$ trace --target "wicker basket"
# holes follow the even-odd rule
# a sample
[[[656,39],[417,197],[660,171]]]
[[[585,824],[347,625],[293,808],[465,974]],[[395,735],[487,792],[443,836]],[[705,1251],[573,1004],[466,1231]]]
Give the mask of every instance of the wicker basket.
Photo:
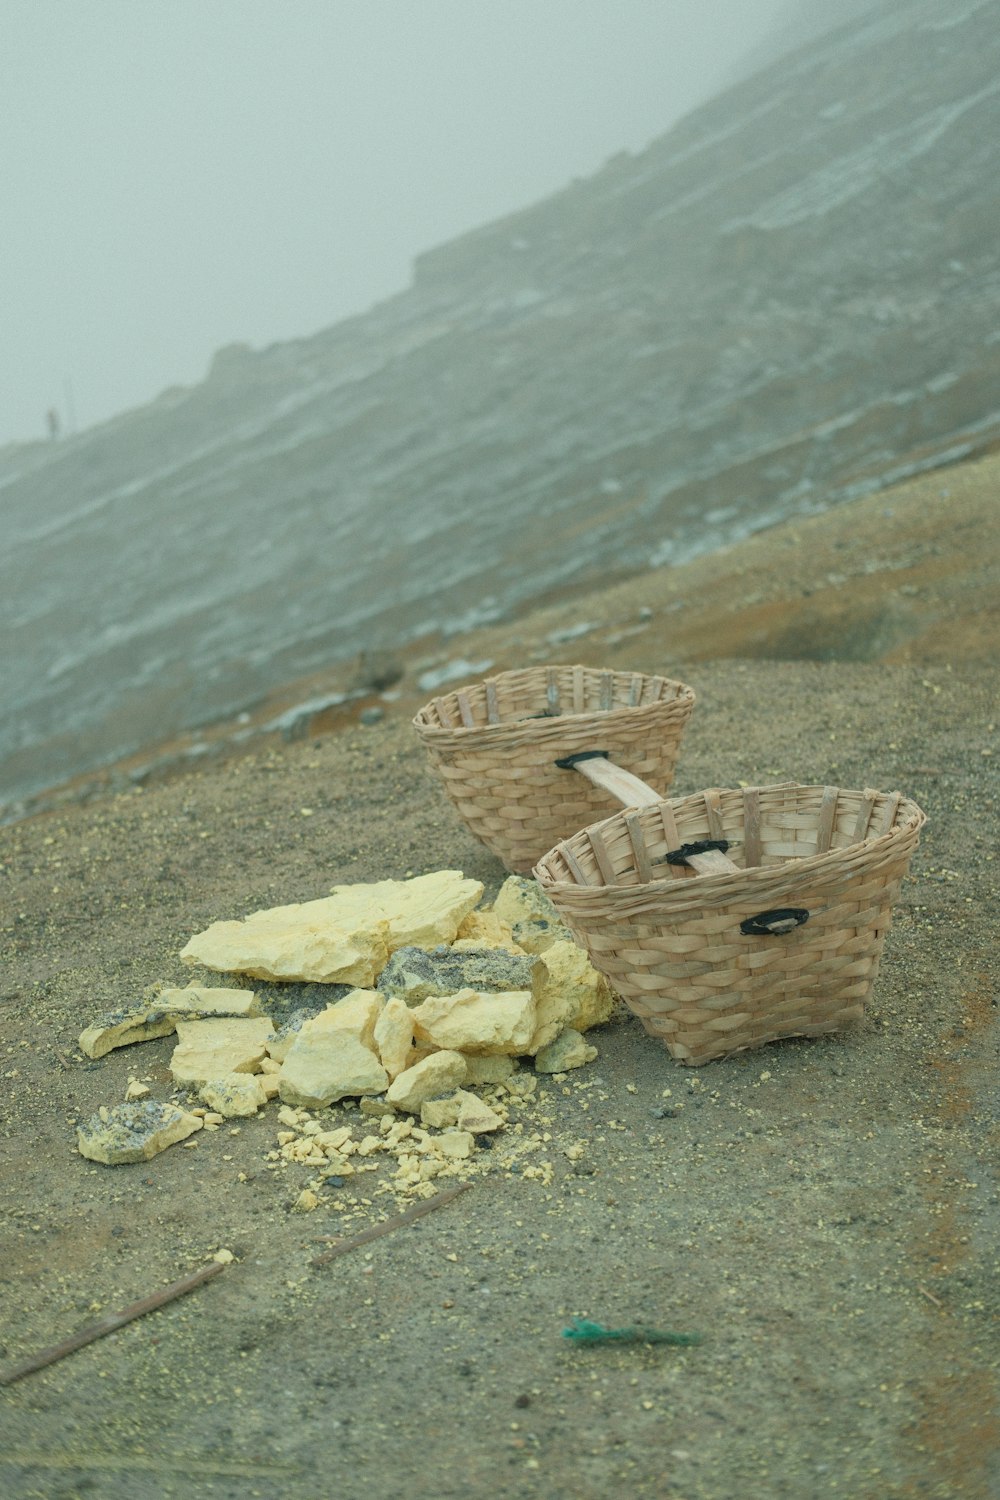
[[[596,749],[607,752],[613,761],[665,793],[672,780],[682,734],[694,703],[694,692],[682,683],[658,676],[595,670],[580,666],[551,666],[506,672],[430,701],[412,722],[455,807],[472,832],[515,873],[527,873],[551,846],[620,806],[620,798],[555,764],[557,759]]]
[[[877,972],[891,911],[926,817],[918,806],[901,794],[788,784],[738,790],[713,790],[616,815],[554,847],[533,872],[565,921],[649,1033],[663,1041],[674,1058],[691,1066],[783,1037],[829,1033],[861,1018]],[[705,845],[718,841],[732,853],[715,873],[698,873],[684,862],[685,851],[706,868]]]

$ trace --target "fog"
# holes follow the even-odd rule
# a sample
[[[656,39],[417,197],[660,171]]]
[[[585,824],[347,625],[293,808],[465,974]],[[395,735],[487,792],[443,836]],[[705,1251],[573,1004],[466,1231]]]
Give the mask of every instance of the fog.
[[[64,435],[146,401],[168,386],[200,381],[216,348],[238,340],[256,346],[314,333],[407,286],[416,253],[557,190],[622,149],[638,150],[725,83],[786,8],[785,0],[294,0],[85,0],[0,0],[0,151],[3,324],[0,333],[0,442],[44,437],[52,420]]]

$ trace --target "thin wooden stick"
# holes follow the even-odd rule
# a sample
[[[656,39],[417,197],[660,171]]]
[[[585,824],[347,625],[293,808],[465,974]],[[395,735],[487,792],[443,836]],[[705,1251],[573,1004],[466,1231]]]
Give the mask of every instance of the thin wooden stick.
[[[463,727],[475,727],[475,719],[470,702],[466,693],[460,691],[456,693],[456,699],[458,704]]]
[[[723,839],[725,835],[721,813],[720,793],[718,789],[707,789],[703,794],[710,835],[712,839]]]
[[[893,792],[888,796],[878,832],[882,836],[893,828],[901,797],[900,792]]]
[[[625,807],[651,806],[661,800],[660,794],[628,770],[601,756],[581,760],[574,766],[574,770],[599,787],[605,790]]]
[[[574,666],[572,676],[573,713],[584,713],[585,705],[584,680],[584,669],[580,666]]]
[[[878,794],[874,789],[865,788],[853,836],[853,842],[861,842],[866,838],[873,811]]]
[[[73,1451],[60,1452],[5,1448],[0,1451],[0,1460],[3,1464],[52,1470],[67,1470],[125,1472],[133,1471],[175,1476],[188,1475],[201,1479],[206,1475],[252,1478],[256,1476],[295,1476],[304,1472],[300,1466],[217,1460],[201,1455],[180,1456],[167,1458],[145,1452],[97,1453]]]
[[[820,854],[827,853],[830,849],[840,788],[825,786],[818,814],[816,841],[816,853]]]
[[[660,815],[668,850],[674,850],[680,845],[681,841],[673,811],[669,803],[665,800],[660,807]],[[663,874],[670,878],[675,879],[684,878],[684,867],[664,862]]]
[[[759,787],[747,787],[744,792],[743,804],[744,808],[744,864],[747,869],[759,866],[761,859],[760,804]]]
[[[625,816],[625,822],[632,848],[636,869],[640,882],[649,884],[654,878],[647,852],[640,820],[638,814],[627,812]]]
[[[0,1375],[0,1385],[9,1385],[26,1376],[52,1364],[81,1348],[117,1330],[130,1322],[187,1294],[222,1271],[224,1267],[223,1262],[212,1262],[185,1276],[159,1291],[131,1304],[88,1325],[66,1339],[18,1362]]]
[[[589,842],[601,878],[606,886],[615,886],[617,882],[614,867],[598,827],[590,826],[584,831]]]
[[[569,845],[563,841],[557,846],[557,850],[577,884],[584,886],[589,884],[586,874]]]
[[[453,1186],[443,1189],[430,1198],[419,1202],[397,1215],[371,1227],[350,1238],[335,1240],[330,1249],[313,1258],[311,1264],[315,1267],[321,1266],[338,1257],[392,1232],[437,1209],[452,1200],[473,1185],[468,1181],[461,1181]]]

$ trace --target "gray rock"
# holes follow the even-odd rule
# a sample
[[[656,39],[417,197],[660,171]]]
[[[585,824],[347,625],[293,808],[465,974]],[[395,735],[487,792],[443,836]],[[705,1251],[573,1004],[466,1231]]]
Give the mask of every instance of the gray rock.
[[[317,1012],[302,1009],[292,1012],[284,1022],[276,1028],[272,1037],[268,1039],[267,1048],[268,1055],[279,1062],[283,1061],[305,1022],[313,1017]]]
[[[201,1129],[203,1123],[201,1118],[174,1105],[146,1100],[101,1108],[88,1122],[77,1129],[78,1150],[88,1159],[109,1165],[129,1164],[148,1160],[161,1151]]]
[[[534,879],[513,875],[504,882],[493,905],[494,914],[509,925],[518,944],[531,954],[542,954],[556,941],[572,940],[572,936],[548,897]]]
[[[167,1010],[158,998],[102,1015],[80,1034],[77,1043],[86,1056],[96,1059],[117,1048],[168,1035],[176,1030],[177,1014]]]
[[[540,959],[533,955],[516,955],[501,949],[485,949],[455,952],[445,948],[429,951],[414,947],[404,947],[394,953],[378,979],[378,987],[384,994],[401,998],[413,1008],[432,996],[447,996],[469,989],[482,993],[531,990]]]
[[[558,1073],[584,1066],[595,1059],[598,1054],[597,1048],[590,1044],[581,1033],[572,1028],[567,1028],[552,1042],[539,1050],[535,1058],[535,1067],[537,1072],[546,1073]]]

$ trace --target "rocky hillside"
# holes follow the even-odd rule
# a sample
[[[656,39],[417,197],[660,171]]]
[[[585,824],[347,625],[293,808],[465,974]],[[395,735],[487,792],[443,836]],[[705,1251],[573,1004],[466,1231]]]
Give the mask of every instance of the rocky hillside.
[[[994,224],[1000,136],[1000,4],[992,0],[893,0],[779,60],[697,111],[639,156],[623,154],[553,198],[422,256],[409,291],[312,339],[260,351],[224,350],[205,382],[61,444],[7,450],[0,460],[0,619],[9,715],[0,737],[0,798],[19,796],[148,743],[253,705],[283,682],[360,651],[512,614],[559,595],[703,553],[790,515],[817,511],[912,472],[977,452],[1000,427],[1000,261]]]
[[[263,752],[281,759],[290,741],[315,743],[361,724],[396,723],[412,739],[410,720],[430,696],[490,673],[573,660],[608,669],[670,674],[696,686],[703,719],[706,664],[726,658],[737,679],[757,662],[865,663],[891,674],[903,666],[916,670],[922,691],[936,694],[953,673],[990,673],[1000,652],[1000,529],[996,524],[996,498],[1000,488],[1000,451],[777,526],[677,567],[661,567],[594,591],[573,593],[509,622],[489,624],[446,638],[431,636],[364,661],[336,664],[269,694],[252,713],[143,748],[138,754],[34,797],[19,811],[38,812],[183,775],[192,769]],[[774,711],[783,720],[790,706],[782,702]]]
[[[878,8],[882,0],[785,0],[785,4],[760,42],[741,59],[734,71],[733,82],[761,70],[793,51]]]

